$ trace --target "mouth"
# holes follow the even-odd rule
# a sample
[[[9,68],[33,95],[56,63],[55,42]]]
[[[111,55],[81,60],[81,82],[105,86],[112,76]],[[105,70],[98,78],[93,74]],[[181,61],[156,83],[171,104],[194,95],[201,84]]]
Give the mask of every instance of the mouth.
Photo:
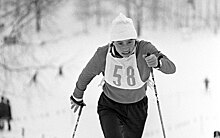
[[[128,55],[132,52],[128,51],[125,51],[121,53],[124,55]]]

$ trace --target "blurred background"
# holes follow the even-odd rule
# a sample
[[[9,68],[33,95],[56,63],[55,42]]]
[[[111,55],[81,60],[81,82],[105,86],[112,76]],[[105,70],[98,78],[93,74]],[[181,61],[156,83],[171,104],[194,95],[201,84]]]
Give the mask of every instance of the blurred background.
[[[0,0],[0,96],[2,97],[0,109],[0,138],[64,138],[71,137],[76,120],[77,114],[74,114],[70,109],[69,97],[72,93],[79,75],[81,71],[92,56],[98,47],[103,46],[109,43],[111,24],[112,21],[120,12],[133,19],[140,40],[143,39],[150,42],[175,63],[177,70],[175,74],[167,75],[155,70],[155,78],[165,126],[165,130],[168,138],[193,138],[197,137],[206,138],[210,138],[214,137],[214,131],[220,131],[220,113],[218,105],[220,105],[219,69],[220,69],[219,55],[220,45],[220,1],[218,0]],[[87,104],[83,111],[76,135],[77,138],[103,138],[103,136],[96,111],[97,102],[102,90],[98,85],[102,79],[102,75],[95,77],[88,87],[85,93],[84,99]],[[143,134],[143,138],[163,138],[153,89],[149,88],[147,92],[149,99],[149,113],[145,129]]]

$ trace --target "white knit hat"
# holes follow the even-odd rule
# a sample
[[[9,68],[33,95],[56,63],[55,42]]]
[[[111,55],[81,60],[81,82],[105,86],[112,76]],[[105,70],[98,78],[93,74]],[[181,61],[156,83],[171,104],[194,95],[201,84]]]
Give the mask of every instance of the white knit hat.
[[[137,35],[132,19],[128,18],[124,15],[121,12],[112,22],[111,35],[110,37],[111,41],[117,41],[129,39],[137,39]]]

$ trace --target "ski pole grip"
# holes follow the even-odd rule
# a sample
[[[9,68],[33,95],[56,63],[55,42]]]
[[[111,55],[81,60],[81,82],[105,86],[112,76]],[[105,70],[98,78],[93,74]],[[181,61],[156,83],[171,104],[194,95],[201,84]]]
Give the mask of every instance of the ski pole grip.
[[[143,58],[145,58],[151,55],[150,53],[147,53],[147,55],[143,55]],[[150,69],[151,73],[153,73],[153,68],[151,66]]]
[[[153,72],[153,68],[151,66],[150,70],[152,74]],[[150,53],[147,53],[147,57],[151,55]]]

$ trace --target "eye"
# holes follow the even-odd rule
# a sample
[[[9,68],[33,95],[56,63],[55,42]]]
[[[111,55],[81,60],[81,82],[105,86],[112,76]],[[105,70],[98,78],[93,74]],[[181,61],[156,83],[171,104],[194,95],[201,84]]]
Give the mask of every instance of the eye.
[[[126,43],[130,45],[133,44],[133,41],[131,40]]]
[[[120,45],[124,44],[121,42],[116,43],[119,45]]]

